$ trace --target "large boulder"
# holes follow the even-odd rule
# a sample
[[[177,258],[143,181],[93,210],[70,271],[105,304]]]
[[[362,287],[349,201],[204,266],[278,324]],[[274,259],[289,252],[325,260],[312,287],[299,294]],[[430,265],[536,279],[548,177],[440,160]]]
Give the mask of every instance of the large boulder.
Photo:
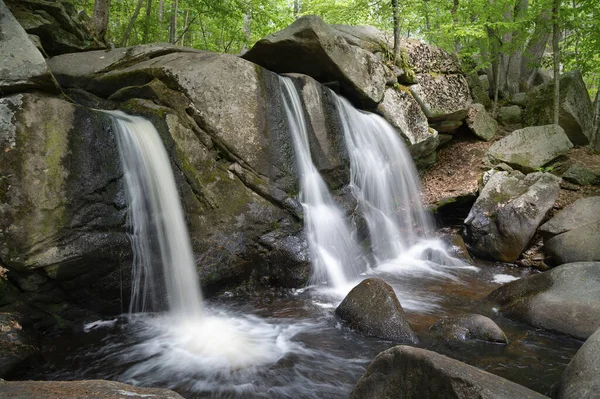
[[[95,380],[69,381],[5,381],[3,379],[0,383],[0,396],[9,399],[51,397],[65,399],[89,398],[100,399],[129,399],[133,397],[145,398],[182,399],[180,395],[171,390],[159,388],[149,388],[139,387],[115,381]]]
[[[491,109],[492,105],[492,101],[489,95],[489,81],[485,87],[480,77],[475,71],[466,75],[466,78],[469,85],[474,102],[482,104],[486,109]],[[484,75],[486,78],[488,77]]]
[[[573,164],[568,168],[562,176],[563,179],[571,183],[583,186],[594,185],[600,185],[600,171],[596,170],[597,171],[591,170],[583,166],[577,164]]]
[[[29,38],[27,34],[13,16],[4,3],[0,0],[0,51],[3,55],[0,59],[0,93],[7,94],[30,89],[38,89],[57,92],[58,88],[57,84],[49,70],[42,55]]]
[[[526,247],[541,222],[556,200],[560,189],[560,179],[548,173],[535,173],[524,175],[516,170],[512,172],[495,172],[488,180],[464,222],[466,239],[472,252],[478,256],[508,262],[514,262]]]
[[[483,104],[472,104],[468,111],[466,122],[470,130],[478,137],[485,141],[491,141],[495,136],[498,129],[498,124],[487,112]]]
[[[491,319],[482,315],[476,314],[465,314],[463,315],[451,316],[441,319],[429,328],[430,330],[439,335],[445,340],[450,342],[455,341],[477,340],[498,343],[508,343],[508,339],[500,327]]]
[[[460,74],[443,75],[434,73],[423,73],[418,75],[418,83],[409,87],[411,92],[420,105],[424,113],[430,121],[451,120],[461,121],[467,116],[467,112],[472,100],[468,84],[464,76]]]
[[[403,65],[404,69],[410,69],[413,74],[417,75],[426,73],[445,74],[456,74],[461,73],[460,64],[456,56],[449,53],[438,47],[431,45],[419,40],[407,38],[401,38],[400,47]]]
[[[513,167],[525,172],[531,172],[549,163],[561,155],[565,154],[573,145],[561,127],[556,125],[528,127],[521,129],[515,131],[506,137],[494,143],[489,149],[488,156],[492,162],[499,163],[503,162]]]
[[[549,271],[520,279],[501,286],[490,294],[488,299],[499,306],[499,310],[506,316],[526,323],[536,327],[569,335],[579,339],[586,339],[600,327],[600,262],[578,262],[559,266]]]
[[[334,312],[351,328],[365,335],[396,341],[408,343],[417,343],[418,339],[407,319],[403,309],[392,287],[380,278],[370,278],[363,281],[351,290]]]
[[[594,334],[589,337],[568,365],[563,374],[556,395],[556,399],[592,399],[600,396],[600,328]]]
[[[580,72],[573,71],[560,76],[560,104],[559,123],[571,141],[576,145],[584,145],[590,142],[593,132],[593,107],[586,87]],[[528,93],[524,118],[525,125],[532,126],[551,124],[553,120],[553,94],[554,86],[552,80],[535,88]]]
[[[511,105],[509,106],[504,106],[499,108],[498,115],[498,122],[505,126],[518,125],[522,123],[522,111],[520,106],[516,105]]]
[[[512,382],[461,362],[428,350],[406,346],[396,346],[380,353],[371,363],[364,374],[357,383],[350,397],[352,399],[387,399],[404,398],[408,399],[435,398],[484,399],[545,398],[545,396]]]
[[[558,264],[585,261],[600,261],[600,197],[589,197],[578,200],[564,209],[548,222],[541,226],[539,230],[544,238],[544,249],[547,254],[553,257]]]
[[[349,44],[337,30],[323,22],[321,18],[314,16],[305,16],[298,19],[284,30],[275,33],[257,42],[243,57],[274,72],[285,73],[295,72],[309,75],[320,82],[339,81],[342,93],[358,104],[373,107],[382,100],[387,79],[384,65],[370,52],[359,47]]]

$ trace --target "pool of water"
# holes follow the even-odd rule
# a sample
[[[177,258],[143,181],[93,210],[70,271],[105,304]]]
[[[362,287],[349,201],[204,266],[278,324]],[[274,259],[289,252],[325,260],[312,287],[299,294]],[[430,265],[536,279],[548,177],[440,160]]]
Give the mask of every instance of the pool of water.
[[[323,286],[253,297],[223,297],[207,301],[208,313],[201,322],[175,320],[164,315],[143,314],[129,320],[126,316],[87,324],[80,333],[48,339],[43,342],[40,361],[17,373],[13,379],[72,380],[79,379],[111,379],[139,385],[171,388],[187,398],[219,397],[224,398],[346,398],[372,359],[381,351],[394,346],[394,342],[362,336],[345,327],[334,315],[335,308],[343,298],[344,292],[332,291]],[[503,282],[526,275],[533,272],[501,264],[479,263],[480,270],[454,270],[444,274],[418,273],[391,268],[384,272],[369,272],[362,277],[382,277],[394,288],[420,341],[418,346],[444,354],[521,384],[547,395],[582,342],[535,329],[509,320],[496,313],[484,300],[488,293]],[[442,316],[473,312],[489,316],[502,327],[510,341],[508,345],[472,342],[450,344],[436,340],[428,328]]]

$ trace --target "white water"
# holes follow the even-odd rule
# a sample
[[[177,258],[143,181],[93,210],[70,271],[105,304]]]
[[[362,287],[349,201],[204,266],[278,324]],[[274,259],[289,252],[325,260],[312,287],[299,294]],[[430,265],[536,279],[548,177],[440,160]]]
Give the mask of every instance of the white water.
[[[330,287],[336,288],[347,287],[349,282],[359,276],[361,266],[360,262],[361,256],[358,245],[345,219],[345,215],[334,202],[324,181],[313,163],[311,156],[307,127],[301,100],[292,80],[286,77],[280,77],[280,84],[284,106],[290,130],[292,135],[300,181],[300,188],[299,199],[304,209],[304,225],[308,240],[314,272],[312,279],[315,284],[327,282]]]

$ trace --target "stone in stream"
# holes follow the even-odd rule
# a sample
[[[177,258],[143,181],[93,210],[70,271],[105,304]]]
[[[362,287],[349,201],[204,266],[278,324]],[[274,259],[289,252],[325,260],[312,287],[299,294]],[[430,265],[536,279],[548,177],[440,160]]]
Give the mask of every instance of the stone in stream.
[[[338,307],[335,312],[349,327],[365,335],[396,341],[408,343],[417,343],[418,339],[407,319],[403,309],[392,287],[380,278],[370,278],[363,281],[351,290]]]
[[[589,337],[573,358],[563,373],[556,395],[556,399],[591,399],[600,397],[600,328],[594,334]]]
[[[498,343],[508,343],[508,339],[500,327],[491,319],[482,315],[476,314],[466,314],[462,315],[450,316],[440,320],[430,327],[430,330],[438,334],[447,341],[456,341],[477,340]]]
[[[533,326],[568,335],[580,339],[586,339],[596,330],[600,327],[600,262],[577,262],[562,265],[545,272],[520,279],[501,286],[488,295],[488,300],[499,306],[499,310],[507,317],[521,321]]]
[[[412,399],[435,398],[472,399],[525,399],[544,398],[546,397],[527,388],[454,359],[424,349],[405,346],[396,346],[378,354],[368,367],[364,375],[359,379],[349,399],[394,399],[399,398]]]
[[[6,381],[0,380],[0,397],[7,398],[50,398],[73,399],[83,398],[104,399],[158,398],[165,399],[182,399],[184,398],[175,392],[168,389],[136,387],[132,385],[114,381],[98,380],[64,381]]]

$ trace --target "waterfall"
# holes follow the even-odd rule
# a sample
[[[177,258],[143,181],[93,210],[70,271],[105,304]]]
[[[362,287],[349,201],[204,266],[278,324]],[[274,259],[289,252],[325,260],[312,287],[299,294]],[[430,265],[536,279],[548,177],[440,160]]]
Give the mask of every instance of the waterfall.
[[[199,319],[203,312],[202,299],[192,250],[169,158],[158,133],[152,123],[141,117],[131,116],[119,111],[103,111],[110,115],[117,139],[120,157],[124,172],[129,208],[129,220],[132,227],[131,239],[134,257],[132,273],[132,294],[129,313],[164,310],[165,295],[169,310],[173,316],[190,319]]]
[[[340,288],[346,286],[350,280],[356,278],[360,272],[359,258],[361,258],[358,244],[354,238],[342,212],[331,197],[327,186],[313,162],[311,156],[307,126],[304,115],[304,110],[297,90],[292,80],[287,77],[280,77],[280,86],[289,127],[292,136],[298,170],[300,187],[299,198],[304,210],[304,223],[314,270],[312,279],[314,283],[321,283],[327,281],[329,285],[335,288]]]

